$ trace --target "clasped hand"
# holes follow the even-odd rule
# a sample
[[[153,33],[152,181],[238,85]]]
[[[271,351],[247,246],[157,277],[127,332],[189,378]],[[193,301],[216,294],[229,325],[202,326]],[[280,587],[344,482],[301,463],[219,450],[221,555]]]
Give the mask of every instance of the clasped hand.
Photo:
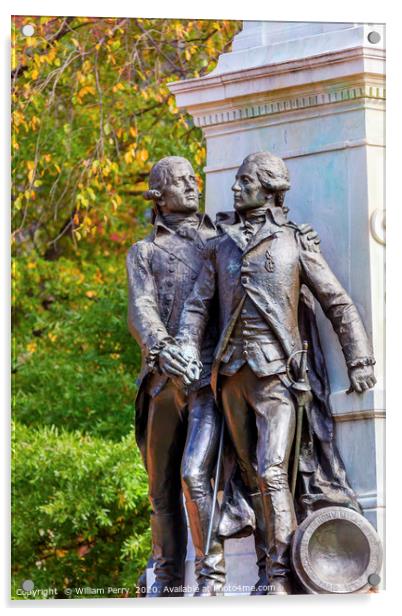
[[[199,379],[201,374],[202,365],[196,356],[193,350],[185,347],[181,347],[177,345],[168,345],[163,349],[159,355],[159,365],[162,372],[174,380],[177,379],[181,379],[185,385],[190,385]]]

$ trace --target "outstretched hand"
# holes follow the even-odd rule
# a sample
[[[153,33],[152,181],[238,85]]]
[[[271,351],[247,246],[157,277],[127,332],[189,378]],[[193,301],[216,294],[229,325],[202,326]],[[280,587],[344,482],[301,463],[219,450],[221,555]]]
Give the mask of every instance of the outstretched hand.
[[[370,366],[357,367],[349,369],[349,377],[351,386],[348,393],[354,391],[358,393],[362,393],[371,388],[376,384],[376,379],[374,375],[373,365],[368,365]]]

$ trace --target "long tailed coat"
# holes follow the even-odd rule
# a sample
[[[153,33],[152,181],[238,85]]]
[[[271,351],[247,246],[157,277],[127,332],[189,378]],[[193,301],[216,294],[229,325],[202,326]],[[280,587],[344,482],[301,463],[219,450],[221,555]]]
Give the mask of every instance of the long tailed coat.
[[[212,387],[219,402],[219,364],[242,306],[245,293],[252,300],[282,346],[287,358],[302,348],[302,338],[310,341],[310,351],[308,360],[309,376],[313,391],[313,401],[308,411],[308,421],[304,431],[300,467],[302,481],[298,482],[300,518],[313,508],[336,503],[359,509],[356,498],[347,481],[344,467],[335,444],[332,414],[329,405],[329,386],[314,313],[314,296],[330,320],[339,339],[347,365],[351,367],[361,362],[374,363],[372,348],[355,305],[331,270],[320,252],[305,239],[296,225],[290,222],[281,208],[274,207],[269,209],[265,223],[247,244],[240,230],[239,219],[230,214],[227,218],[230,224],[220,223],[223,234],[209,241],[204,253],[204,264],[190,296],[185,304],[180,323],[178,341],[199,348],[205,331],[212,300],[217,295],[219,306],[220,337],[215,354],[212,370]],[[221,524],[221,534],[225,537],[236,536],[235,526],[236,511],[241,511],[241,521],[237,515],[240,537],[248,505],[239,501],[239,492],[233,488],[233,482],[227,482]]]
[[[199,214],[199,226],[174,232],[165,225],[160,217],[156,218],[153,231],[150,236],[134,244],[129,251],[126,261],[129,293],[128,312],[128,325],[131,333],[141,347],[142,357],[142,367],[137,382],[139,387],[136,399],[135,426],[136,440],[145,461],[146,430],[149,401],[149,393],[147,389],[148,376],[152,373],[158,377],[154,381],[154,395],[160,391],[167,381],[167,376],[157,373],[156,359],[163,346],[174,341],[174,337],[178,332],[179,322],[184,303],[192,289],[203,264],[203,253],[207,240],[216,235],[216,228],[208,216]],[[216,343],[217,328],[211,319],[203,340],[200,344],[203,372],[196,388],[209,384],[211,364]]]

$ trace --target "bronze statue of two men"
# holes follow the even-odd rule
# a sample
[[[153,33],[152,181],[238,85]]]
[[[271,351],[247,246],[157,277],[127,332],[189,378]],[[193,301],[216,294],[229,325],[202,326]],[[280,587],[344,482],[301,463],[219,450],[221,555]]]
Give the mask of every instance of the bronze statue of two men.
[[[136,404],[136,436],[148,474],[155,581],[147,596],[176,596],[182,594],[187,531],[183,495],[196,556],[197,595],[221,594],[225,583],[224,538],[239,535],[234,493],[238,490],[241,513],[246,512],[244,526],[254,532],[259,578],[254,593],[289,594],[295,591],[290,566],[290,545],[297,522],[311,510],[334,503],[359,509],[334,442],[332,418],[328,403],[329,386],[314,315],[314,296],[335,329],[347,364],[351,387],[358,394],[375,385],[373,351],[356,308],[322,256],[317,235],[308,225],[297,225],[288,220],[284,199],[290,187],[288,171],[283,160],[267,151],[248,155],[237,172],[233,186],[234,211],[219,214],[215,222],[198,211],[199,196],[194,172],[188,160],[174,156],[163,158],[152,168],[146,197],[154,201],[154,230],[150,236],[132,246],[127,259],[129,286],[129,328],[142,350],[143,361]],[[305,339],[309,346],[307,363],[312,395],[297,456],[297,494],[293,495],[289,487],[289,469],[294,457],[296,410],[301,399],[295,383],[299,380]],[[225,427],[226,450],[233,453],[232,472],[226,474],[222,506],[214,505],[212,488],[222,422]],[[206,553],[207,535],[211,540]]]

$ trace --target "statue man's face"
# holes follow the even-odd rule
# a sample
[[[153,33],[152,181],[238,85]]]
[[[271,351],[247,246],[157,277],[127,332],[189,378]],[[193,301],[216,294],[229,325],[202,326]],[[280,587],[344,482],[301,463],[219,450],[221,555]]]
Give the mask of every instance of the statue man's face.
[[[189,163],[183,161],[175,163],[170,170],[170,179],[163,191],[162,199],[160,203],[161,210],[167,213],[191,213],[198,210],[199,200],[199,195],[197,183],[194,171]]]
[[[232,189],[234,193],[234,208],[239,211],[244,211],[258,208],[266,204],[268,196],[266,189],[262,186],[257,175],[257,166],[253,163],[246,163],[241,165],[237,172]]]

